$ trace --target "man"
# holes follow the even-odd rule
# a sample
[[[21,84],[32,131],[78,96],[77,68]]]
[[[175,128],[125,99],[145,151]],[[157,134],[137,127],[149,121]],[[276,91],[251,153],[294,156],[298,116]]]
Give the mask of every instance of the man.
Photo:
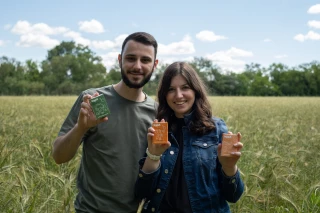
[[[124,41],[118,59],[121,70],[122,79],[119,83],[95,89],[89,89],[83,92],[77,99],[62,126],[53,146],[53,158],[57,164],[67,162],[73,158],[82,142],[83,152],[77,180],[77,185],[79,192],[74,203],[76,212],[113,212],[122,213],[136,212],[139,203],[134,196],[134,186],[139,169],[137,161],[144,155],[147,145],[147,138],[145,133],[155,117],[157,103],[142,91],[142,87],[150,80],[152,74],[158,63],[156,59],[157,49],[157,43],[152,35],[142,32],[130,34]],[[89,99],[103,93],[111,113],[108,117],[96,119],[91,109]]]

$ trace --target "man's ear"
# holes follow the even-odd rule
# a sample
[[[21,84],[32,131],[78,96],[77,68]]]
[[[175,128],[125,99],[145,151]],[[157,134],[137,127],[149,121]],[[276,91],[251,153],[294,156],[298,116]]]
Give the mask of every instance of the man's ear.
[[[157,68],[158,63],[158,59],[156,59],[154,63],[154,68]]]
[[[118,54],[118,61],[120,69],[121,67],[121,63],[122,65],[121,61],[122,59],[121,54]]]

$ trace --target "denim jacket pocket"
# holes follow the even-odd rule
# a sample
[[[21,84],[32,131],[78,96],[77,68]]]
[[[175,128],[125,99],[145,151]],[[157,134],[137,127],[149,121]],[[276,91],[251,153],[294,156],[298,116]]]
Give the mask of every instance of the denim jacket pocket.
[[[193,154],[197,155],[197,159],[202,159],[200,160],[206,161],[210,160],[210,161],[214,160],[215,161],[217,157],[217,153],[218,139],[216,136],[206,136],[199,138],[192,142]]]

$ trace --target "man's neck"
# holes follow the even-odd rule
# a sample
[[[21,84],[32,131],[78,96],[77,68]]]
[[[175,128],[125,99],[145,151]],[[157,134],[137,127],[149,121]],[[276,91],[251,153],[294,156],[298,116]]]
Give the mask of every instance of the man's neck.
[[[142,88],[137,89],[133,88],[129,88],[121,79],[121,81],[113,86],[117,93],[121,96],[129,100],[137,102],[143,102],[146,98],[146,97],[145,93],[142,92]]]

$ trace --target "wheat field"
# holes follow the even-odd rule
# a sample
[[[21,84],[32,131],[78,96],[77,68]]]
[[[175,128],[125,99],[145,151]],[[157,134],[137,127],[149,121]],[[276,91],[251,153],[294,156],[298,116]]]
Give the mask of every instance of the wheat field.
[[[277,213],[290,212],[307,213],[320,212],[320,98],[310,97],[216,97],[212,96],[209,101],[212,103],[214,115],[223,118],[232,132],[241,132],[244,146],[241,159],[238,164],[245,186],[245,192],[239,201],[235,204],[230,204],[233,213],[244,213],[248,212],[257,213],[264,212]],[[75,96],[63,97],[34,96],[16,97],[1,96],[0,101],[0,212],[54,212],[74,212],[73,203],[77,191],[76,186],[76,177],[81,155],[81,149],[71,161],[62,165],[56,165],[51,156],[52,143],[56,136],[63,121],[76,98]]]

